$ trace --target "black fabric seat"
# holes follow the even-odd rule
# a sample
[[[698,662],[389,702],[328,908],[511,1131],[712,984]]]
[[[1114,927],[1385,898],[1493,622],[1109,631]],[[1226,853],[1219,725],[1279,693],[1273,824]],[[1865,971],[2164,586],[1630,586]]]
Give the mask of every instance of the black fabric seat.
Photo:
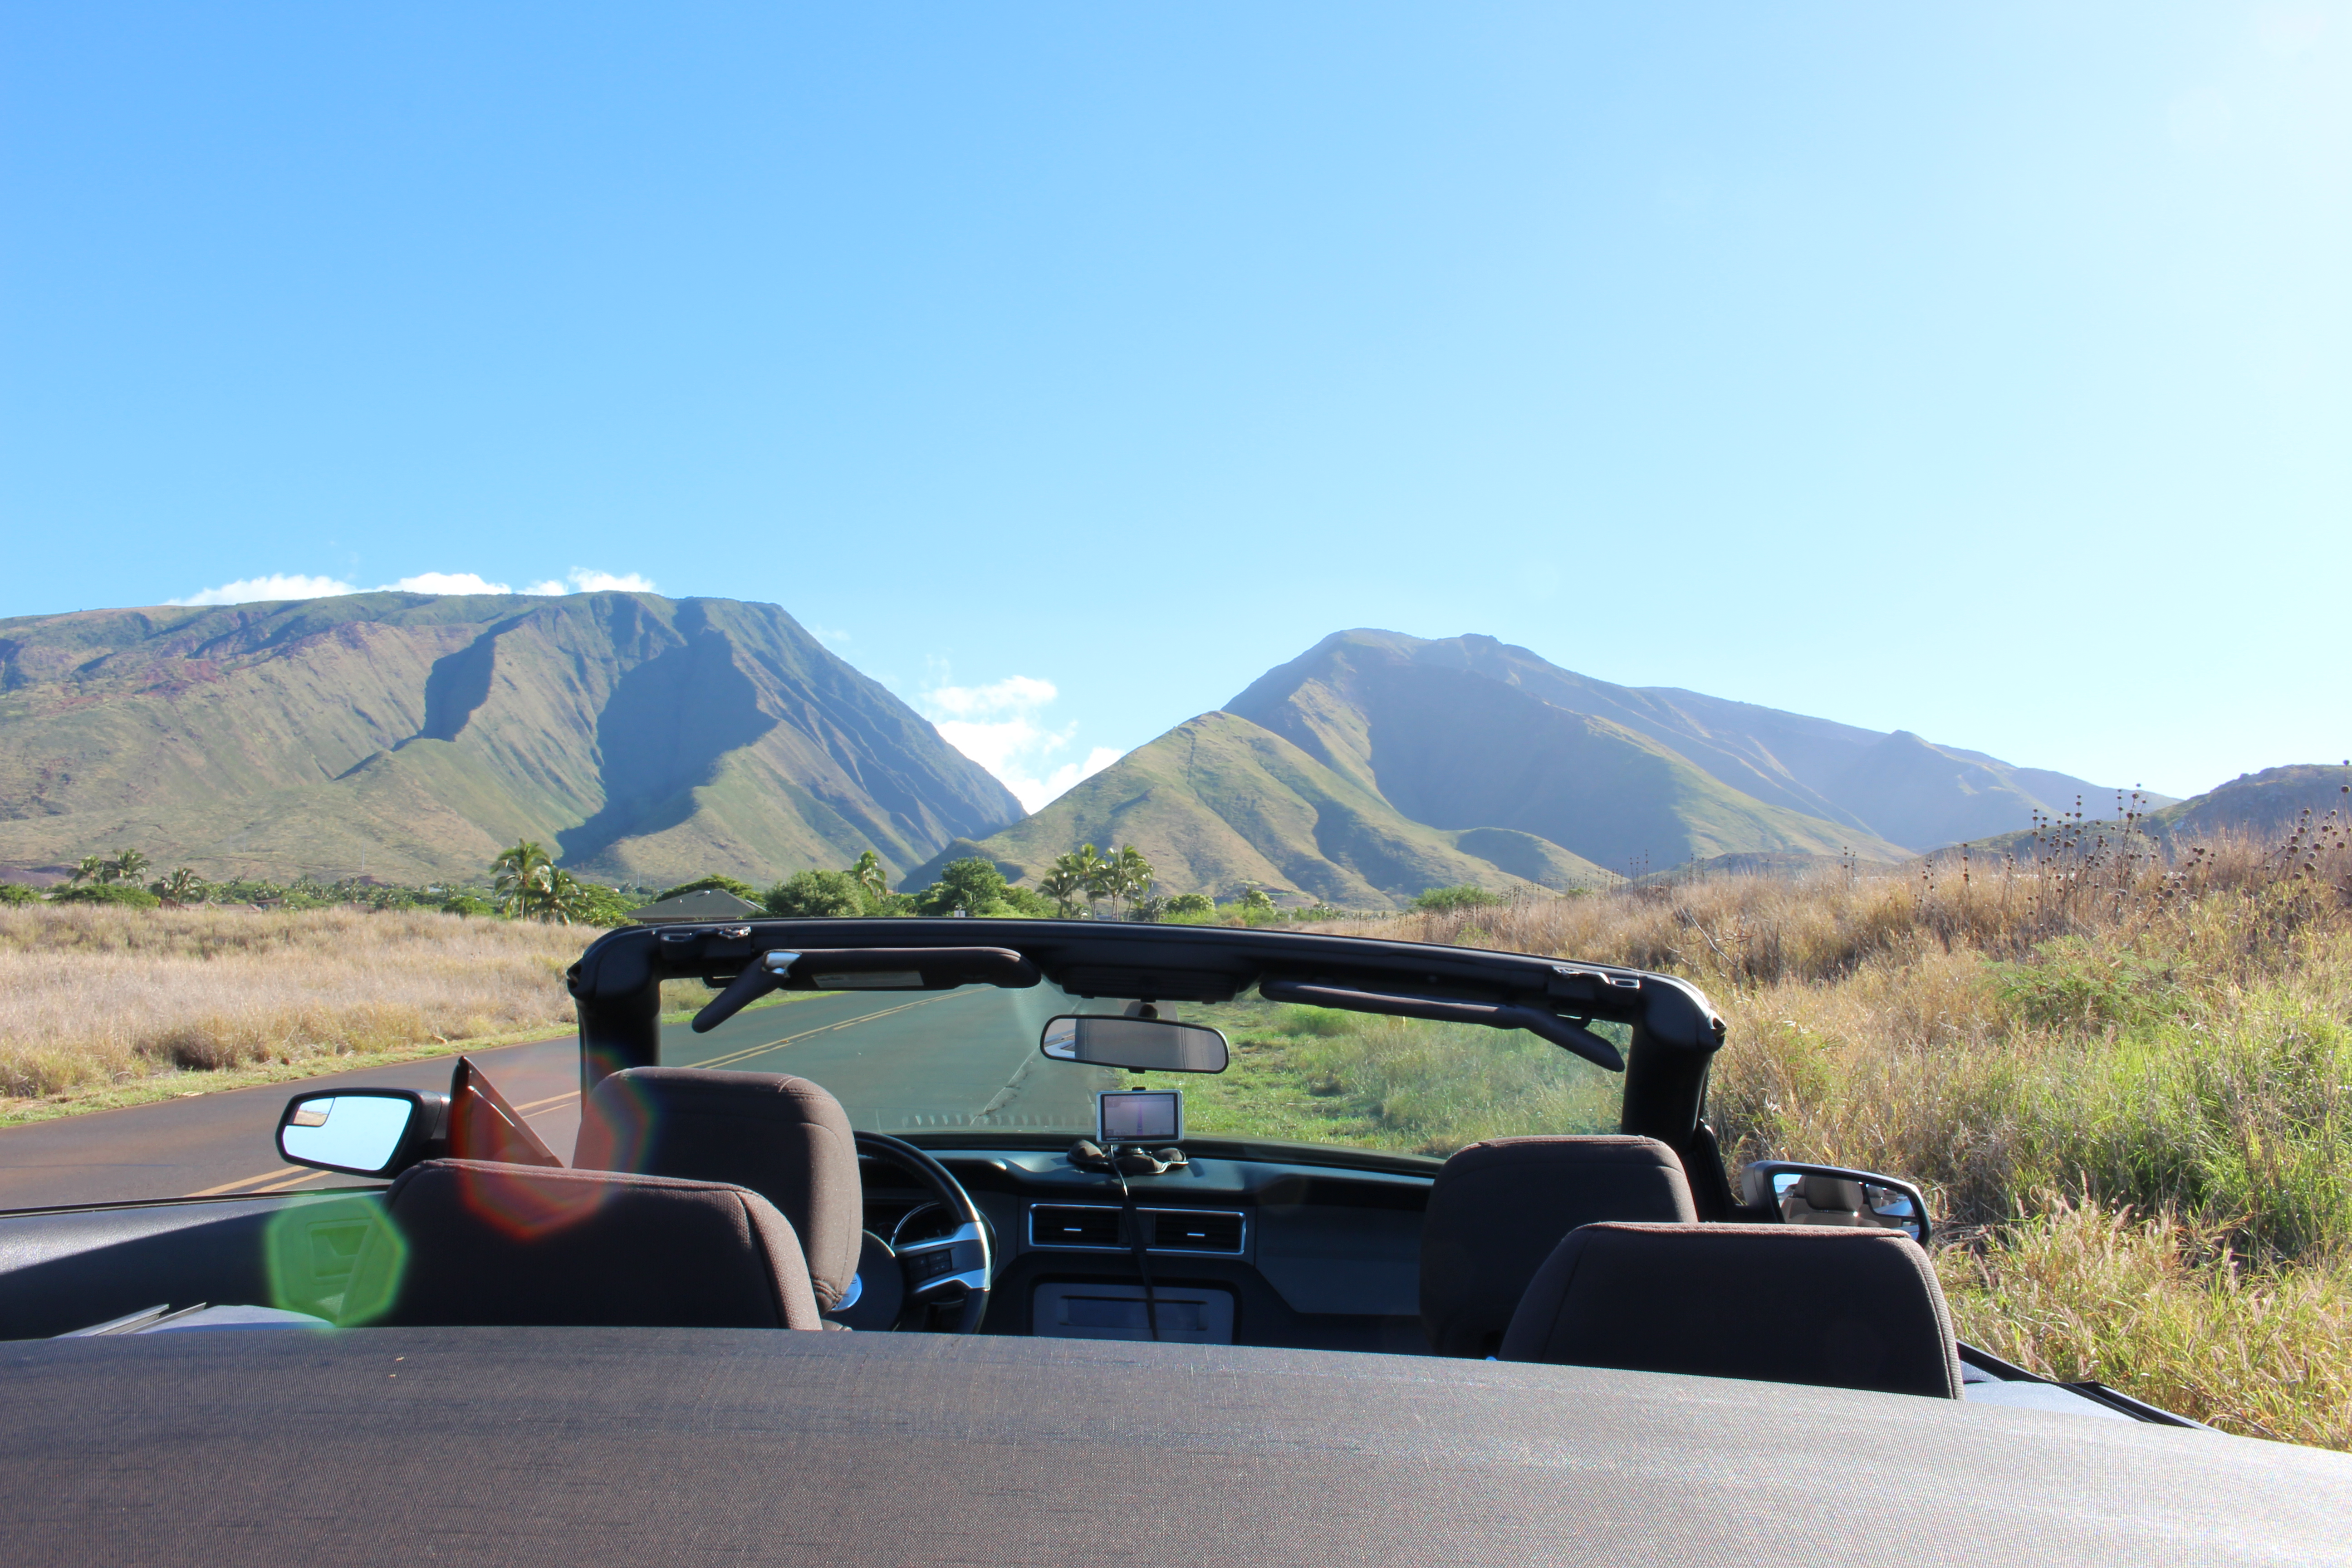
[[[360,1248],[347,1303],[390,1303],[365,1321],[397,1325],[555,1325],[822,1329],[824,1325],[797,1240],[787,1220],[760,1194],[733,1186],[614,1173],[447,1160],[416,1165],[394,1181],[383,1200],[390,1225],[372,1232]]]
[[[1928,1258],[1910,1238],[1889,1230],[1759,1225],[1680,1226],[1603,1223],[1580,1227],[1562,1241],[1531,1282],[1502,1342],[1501,1359],[1813,1384],[1949,1398],[1960,1398],[1961,1375],[1949,1313]]]
[[[837,1100],[814,1082],[784,1075],[677,1068],[634,1068],[603,1079],[584,1103],[572,1163],[574,1168],[631,1172],[742,1186],[760,1194],[783,1214],[799,1239],[816,1299],[825,1310],[844,1300],[856,1274],[865,1224],[861,1183],[852,1128]]]
[[[1697,1217],[1681,1163],[1670,1147],[1653,1139],[1629,1136],[1528,1136],[1486,1141],[1464,1148],[1447,1160],[1431,1189],[1423,1224],[1420,1268],[1420,1312],[1425,1334],[1438,1354],[1477,1357],[1494,1353],[1530,1279],[1565,1235],[1580,1226],[1601,1220],[1696,1222]]]

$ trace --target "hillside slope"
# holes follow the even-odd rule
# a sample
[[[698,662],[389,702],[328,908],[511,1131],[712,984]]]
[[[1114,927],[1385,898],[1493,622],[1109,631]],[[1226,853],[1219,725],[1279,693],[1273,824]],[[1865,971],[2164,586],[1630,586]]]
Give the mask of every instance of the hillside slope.
[[[1637,715],[1624,704],[1594,702],[1610,714],[1563,706],[1583,680],[1483,637],[1432,645],[1388,633],[1341,633],[1253,684],[1231,708],[1389,802],[1410,819],[1447,828],[1503,827],[1537,835],[1590,861],[1622,870],[1645,862],[1653,868],[1731,852],[1835,854],[1847,847],[1867,858],[1899,859],[1903,851],[1864,828],[1777,803],[1805,797],[1718,749],[1717,761],[1727,771],[1745,772],[1762,795],[1736,788],[1624,719],[1636,716],[1657,729],[1655,710]]]
[[[1886,733],[1671,688],[1624,688],[1559,668],[1528,650],[1480,635],[1430,641],[1373,629],[1338,633],[1255,682],[1227,707],[1290,739],[1329,765],[1383,793],[1410,816],[1435,822],[1467,815],[1513,821],[1608,864],[1645,849],[1655,865],[1727,852],[1855,853],[1884,859],[2029,823],[2032,812],[2071,810],[2078,795],[2095,801],[2113,794],[2085,781],[1927,742],[1905,731]],[[1542,710],[1593,719],[1651,742],[1722,789],[1678,781],[1670,811],[1691,819],[1689,841],[1676,845],[1628,820],[1610,837],[1575,844],[1535,820],[1496,816],[1495,766],[1529,768],[1561,722]],[[1755,818],[1735,797],[1791,815]],[[1528,801],[1547,797],[1551,786],[1528,774]],[[1449,708],[1455,693],[1475,693],[1459,721]],[[1456,727],[1475,712],[1481,727],[1475,739]],[[1513,745],[1508,733],[1524,725],[1526,742]]]
[[[2283,765],[2240,776],[2203,794],[2145,813],[2136,826],[2163,845],[2186,844],[2199,839],[2240,835],[2274,845],[2305,824],[2316,829],[2334,813],[2337,832],[2352,831],[2352,763]],[[1965,847],[1973,855],[2030,855],[2034,836],[2031,830],[1990,836],[1969,841]],[[2095,844],[2102,835],[2116,834],[2123,824],[2110,814],[2087,815],[2078,829],[2067,825],[2044,836],[2045,845],[2063,837]]]
[[[2336,811],[2339,825],[2352,826],[2352,764],[2292,764],[2242,775],[2203,795],[2164,807],[2149,815],[2148,828],[2160,837],[2184,839],[2237,832],[2271,841],[2285,837],[2307,818],[2316,821]]]
[[[716,868],[760,879],[814,864],[844,864],[869,847],[895,868],[915,865],[954,837],[992,832],[1021,815],[1012,795],[888,692],[828,652],[776,605],[611,593],[551,598],[385,594],[231,606],[102,611],[0,620],[0,868],[39,871],[127,844],[211,876],[369,873],[406,881],[478,873],[500,846],[528,836],[551,844],[568,866],[609,879],[661,881]]]
[[[1211,712],[1189,721],[1082,783],[1024,821],[979,844],[958,843],[907,880],[919,886],[947,859],[975,853],[994,859],[1010,878],[1034,882],[1056,857],[1082,843],[1135,845],[1153,862],[1162,893],[1203,892],[1229,900],[1250,881],[1350,908],[1382,908],[1423,888],[1473,883],[1502,890],[1528,879],[1556,888],[1607,885],[1612,874],[1530,835],[1485,827],[1453,832],[1408,819],[1381,796],[1319,763],[1286,740],[1229,712]]]

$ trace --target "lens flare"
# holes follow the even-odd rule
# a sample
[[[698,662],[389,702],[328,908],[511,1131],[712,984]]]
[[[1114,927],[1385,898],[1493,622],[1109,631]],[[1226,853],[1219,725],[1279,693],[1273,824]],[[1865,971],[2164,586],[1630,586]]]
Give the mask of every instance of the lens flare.
[[[632,1079],[623,1076],[605,1079],[583,1102],[573,1163],[574,1168],[631,1172],[643,1170],[652,1144],[656,1115],[645,1092]]]
[[[607,1183],[565,1180],[558,1173],[533,1167],[475,1165],[469,1163],[454,1165],[459,1201],[468,1213],[496,1232],[520,1242],[541,1240],[589,1218],[614,1194]]]
[[[263,1248],[270,1284],[272,1306],[322,1317],[341,1326],[369,1321],[390,1309],[406,1266],[408,1247],[377,1195],[295,1199],[269,1220]]]

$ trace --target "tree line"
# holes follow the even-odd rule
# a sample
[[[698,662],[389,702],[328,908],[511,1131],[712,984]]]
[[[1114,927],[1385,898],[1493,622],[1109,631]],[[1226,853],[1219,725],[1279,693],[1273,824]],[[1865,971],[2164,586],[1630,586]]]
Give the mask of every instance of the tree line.
[[[324,883],[304,875],[287,884],[247,877],[211,882],[185,866],[157,876],[150,858],[133,847],[83,858],[63,886],[45,894],[22,883],[0,882],[0,904],[36,901],[106,903],[144,908],[250,904],[296,909],[356,906],[378,910],[414,909],[605,927],[622,925],[641,905],[708,889],[724,890],[773,916],[787,918],[947,916],[1107,919],[1138,921],[1265,923],[1286,918],[1264,887],[1248,882],[1232,903],[1221,906],[1206,894],[1160,895],[1150,858],[1131,844],[1103,849],[1089,842],[1056,858],[1034,887],[1010,882],[996,864],[980,856],[953,860],[922,890],[892,892],[880,858],[870,848],[843,869],[812,868],[781,879],[762,891],[741,879],[712,873],[656,892],[591,883],[558,864],[545,845],[524,839],[500,852],[488,868],[488,885],[408,887],[348,878]],[[1289,912],[1290,919],[1328,919],[1339,912],[1319,903]],[[1435,899],[1468,902],[1478,891],[1437,889]]]

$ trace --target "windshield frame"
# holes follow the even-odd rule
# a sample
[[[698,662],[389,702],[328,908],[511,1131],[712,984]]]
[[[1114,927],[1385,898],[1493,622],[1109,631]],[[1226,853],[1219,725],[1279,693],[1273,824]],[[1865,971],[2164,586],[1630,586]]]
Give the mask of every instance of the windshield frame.
[[[579,1017],[583,1094],[613,1072],[660,1064],[661,981],[691,978],[722,990],[772,952],[998,948],[1016,954],[1066,994],[1092,1000],[1223,1003],[1275,979],[1326,988],[1331,994],[1363,991],[1542,1011],[1560,1020],[1601,1020],[1628,1026],[1621,1131],[1665,1142],[1684,1161],[1702,1218],[1728,1218],[1735,1205],[1718,1147],[1704,1116],[1708,1071],[1727,1028],[1706,996],[1685,980],[1644,971],[1534,955],[1312,932],[1095,921],[912,918],[761,920],[741,922],[684,922],[618,929],[597,938],[566,973]],[[926,992],[949,985],[892,987]]]

